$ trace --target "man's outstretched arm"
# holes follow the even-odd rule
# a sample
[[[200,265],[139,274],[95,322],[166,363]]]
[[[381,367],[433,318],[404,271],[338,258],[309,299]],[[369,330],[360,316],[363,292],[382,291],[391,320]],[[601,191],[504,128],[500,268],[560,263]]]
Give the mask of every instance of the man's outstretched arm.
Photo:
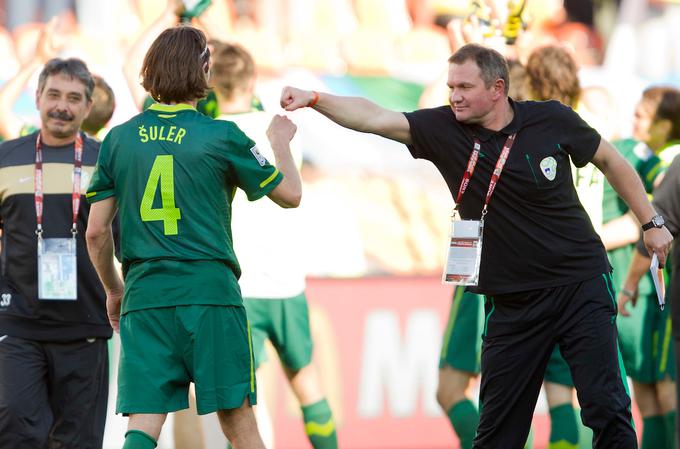
[[[346,128],[361,132],[376,134],[405,144],[411,144],[410,126],[406,118],[402,113],[386,109],[364,98],[339,96],[326,93],[319,93],[312,91],[303,90],[288,86],[283,89],[281,96],[280,104],[286,111],[290,111],[309,106],[327,117],[334,122]]]

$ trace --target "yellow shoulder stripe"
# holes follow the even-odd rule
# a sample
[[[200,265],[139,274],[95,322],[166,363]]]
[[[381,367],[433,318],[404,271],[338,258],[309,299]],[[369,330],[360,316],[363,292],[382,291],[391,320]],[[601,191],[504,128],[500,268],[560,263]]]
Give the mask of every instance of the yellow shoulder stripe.
[[[573,444],[565,440],[560,440],[556,442],[550,442],[549,447],[549,449],[578,449],[579,445],[577,444]]]
[[[326,423],[322,424],[312,421],[305,424],[305,430],[307,435],[318,435],[323,437],[327,437],[331,435],[335,430],[333,419],[331,417]]]
[[[276,168],[275,171],[266,179],[260,183],[259,187],[262,188],[269,184],[270,183],[275,179],[279,172],[278,168],[277,170]]]

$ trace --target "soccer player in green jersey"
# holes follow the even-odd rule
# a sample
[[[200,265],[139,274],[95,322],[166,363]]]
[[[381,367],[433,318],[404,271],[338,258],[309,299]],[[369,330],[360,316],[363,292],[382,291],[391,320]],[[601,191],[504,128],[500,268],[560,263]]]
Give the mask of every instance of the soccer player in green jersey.
[[[231,122],[213,120],[195,111],[196,102],[207,93],[211,57],[204,34],[193,27],[182,26],[164,30],[146,53],[141,73],[144,87],[158,103],[107,134],[87,196],[92,204],[87,237],[90,256],[105,287],[110,323],[121,335],[117,412],[131,416],[123,449],[154,449],[167,413],[188,407],[189,382],[195,383],[198,414],[217,412],[223,432],[236,448],[264,448],[250,407],[256,403],[254,368],[250,330],[237,281],[241,271],[233,250],[230,225],[231,203],[236,189],[240,187],[251,201],[266,196],[282,207],[298,207],[301,195],[301,182],[288,147],[297,128],[286,117],[274,117],[267,132],[276,160],[276,168],[260,154],[254,142]],[[119,215],[124,283],[114,269],[110,222],[117,210]]]
[[[636,402],[643,419],[643,427],[641,449],[661,447],[676,447],[676,369],[670,307],[661,310],[657,303],[658,299],[649,270],[649,258],[642,262],[641,271],[636,268],[641,257],[632,247],[632,243],[638,240],[640,233],[637,222],[628,215],[623,215],[628,211],[621,201],[609,202],[608,212],[610,216],[622,215],[613,231],[606,233],[604,239],[614,271],[614,279],[621,287],[618,298],[620,317],[618,321],[620,343],[625,366],[633,381]],[[633,126],[633,138],[614,143],[616,147],[638,170],[648,190],[659,185],[659,180],[664,177],[668,165],[678,153],[680,137],[680,91],[672,87],[655,86],[645,90],[636,108]],[[632,274],[626,275],[631,264],[635,267]],[[678,268],[670,265],[670,272]],[[627,304],[632,301],[634,308]]]
[[[244,274],[239,281],[249,319],[251,323],[256,367],[260,365],[266,339],[270,341],[276,350],[287,379],[300,406],[306,435],[314,449],[338,449],[338,443],[333,415],[326,398],[312,358],[313,346],[305,287],[305,273],[303,257],[299,250],[304,234],[304,210],[282,210],[269,203],[251,203],[239,192],[233,200],[238,212],[233,221],[234,231],[247,236],[234,242],[236,251],[243,266]],[[248,51],[237,44],[223,43],[214,45],[213,81],[219,108],[224,113],[218,119],[233,121],[254,139],[265,156],[272,154],[264,134],[270,115],[266,111],[252,111],[255,83],[255,63]],[[291,149],[298,166],[302,164],[302,151],[298,144]],[[265,247],[260,243],[264,236],[271,242]],[[276,227],[269,226],[271,222],[277,223]],[[258,410],[258,420],[263,416]]]

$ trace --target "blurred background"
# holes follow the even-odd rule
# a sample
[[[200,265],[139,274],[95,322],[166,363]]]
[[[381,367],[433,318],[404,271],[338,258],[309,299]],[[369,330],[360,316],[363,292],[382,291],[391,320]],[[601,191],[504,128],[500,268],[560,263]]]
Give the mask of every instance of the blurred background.
[[[299,254],[309,273],[309,296],[317,362],[336,417],[341,448],[450,448],[458,444],[435,400],[439,351],[452,291],[439,282],[453,200],[432,164],[413,160],[403,145],[340,128],[313,111],[303,110],[290,115],[298,126],[297,140],[303,152],[304,210],[307,223]],[[490,35],[507,20],[512,1],[444,0],[214,0],[193,24],[204,29],[211,39],[239,42],[253,54],[258,66],[257,96],[266,110],[277,114],[280,89],[287,85],[337,94],[364,96],[388,108],[404,111],[448,102],[444,80],[448,58],[460,43],[457,25],[475,16],[489,27],[481,31]],[[522,15],[523,27],[513,47],[514,56],[523,62],[537,46],[558,42],[570,49],[579,65],[580,85],[591,90],[588,98],[589,122],[609,139],[629,137],[634,108],[644,88],[657,84],[680,86],[680,0],[528,0]],[[0,89],[24,70],[31,72],[12,102],[11,115],[27,126],[40,125],[34,102],[39,66],[31,66],[47,56],[80,57],[114,89],[116,106],[109,128],[137,114],[141,105],[135,93],[135,48],[177,3],[169,0],[0,0]],[[276,448],[308,447],[297,409],[276,367],[260,383],[273,417]],[[110,414],[105,447],[120,447],[126,419]],[[207,447],[225,447],[213,416],[202,418]],[[536,418],[536,449],[546,446],[545,404],[539,402]],[[167,425],[159,443],[160,448],[173,448],[172,433]],[[115,384],[112,380],[111,409],[115,400]],[[269,365],[278,364],[273,353]]]

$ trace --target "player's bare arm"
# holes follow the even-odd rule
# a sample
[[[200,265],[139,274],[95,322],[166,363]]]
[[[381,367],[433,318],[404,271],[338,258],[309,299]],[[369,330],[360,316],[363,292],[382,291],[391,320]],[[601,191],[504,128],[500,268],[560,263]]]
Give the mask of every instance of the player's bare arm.
[[[114,243],[112,231],[112,224],[117,208],[115,197],[111,197],[91,205],[86,236],[88,251],[92,262],[103,284],[107,298],[107,312],[110,324],[114,330],[119,331],[120,308],[124,287],[114,261]]]
[[[640,225],[632,214],[627,213],[622,216],[612,220],[603,225],[601,237],[607,251],[619,248],[637,242],[640,237]]]
[[[634,307],[635,306],[638,298],[638,285],[641,279],[648,271],[650,263],[650,258],[645,256],[635,249],[633,253],[626,279],[618,295],[617,301],[619,313],[623,316],[631,316],[625,306],[630,301]]]
[[[299,206],[302,192],[300,176],[290,151],[290,142],[294,136],[297,129],[296,125],[285,116],[277,115],[273,117],[268,129],[267,134],[270,144],[275,156],[275,165],[283,175],[283,179],[268,195],[270,199],[280,206],[286,208],[293,208]]]
[[[287,111],[293,111],[300,108],[310,106],[336,123],[342,126],[356,131],[375,134],[406,144],[411,144],[410,126],[406,118],[402,113],[386,109],[364,98],[339,96],[326,93],[318,93],[287,86],[282,91],[280,105]]]
[[[648,223],[657,213],[647,198],[642,182],[634,169],[618,152],[610,143],[602,139],[592,161],[602,172],[618,194],[628,205],[640,223]],[[656,253],[661,265],[664,265],[672,240],[672,236],[666,227],[648,229],[643,235],[645,246],[650,254]]]

